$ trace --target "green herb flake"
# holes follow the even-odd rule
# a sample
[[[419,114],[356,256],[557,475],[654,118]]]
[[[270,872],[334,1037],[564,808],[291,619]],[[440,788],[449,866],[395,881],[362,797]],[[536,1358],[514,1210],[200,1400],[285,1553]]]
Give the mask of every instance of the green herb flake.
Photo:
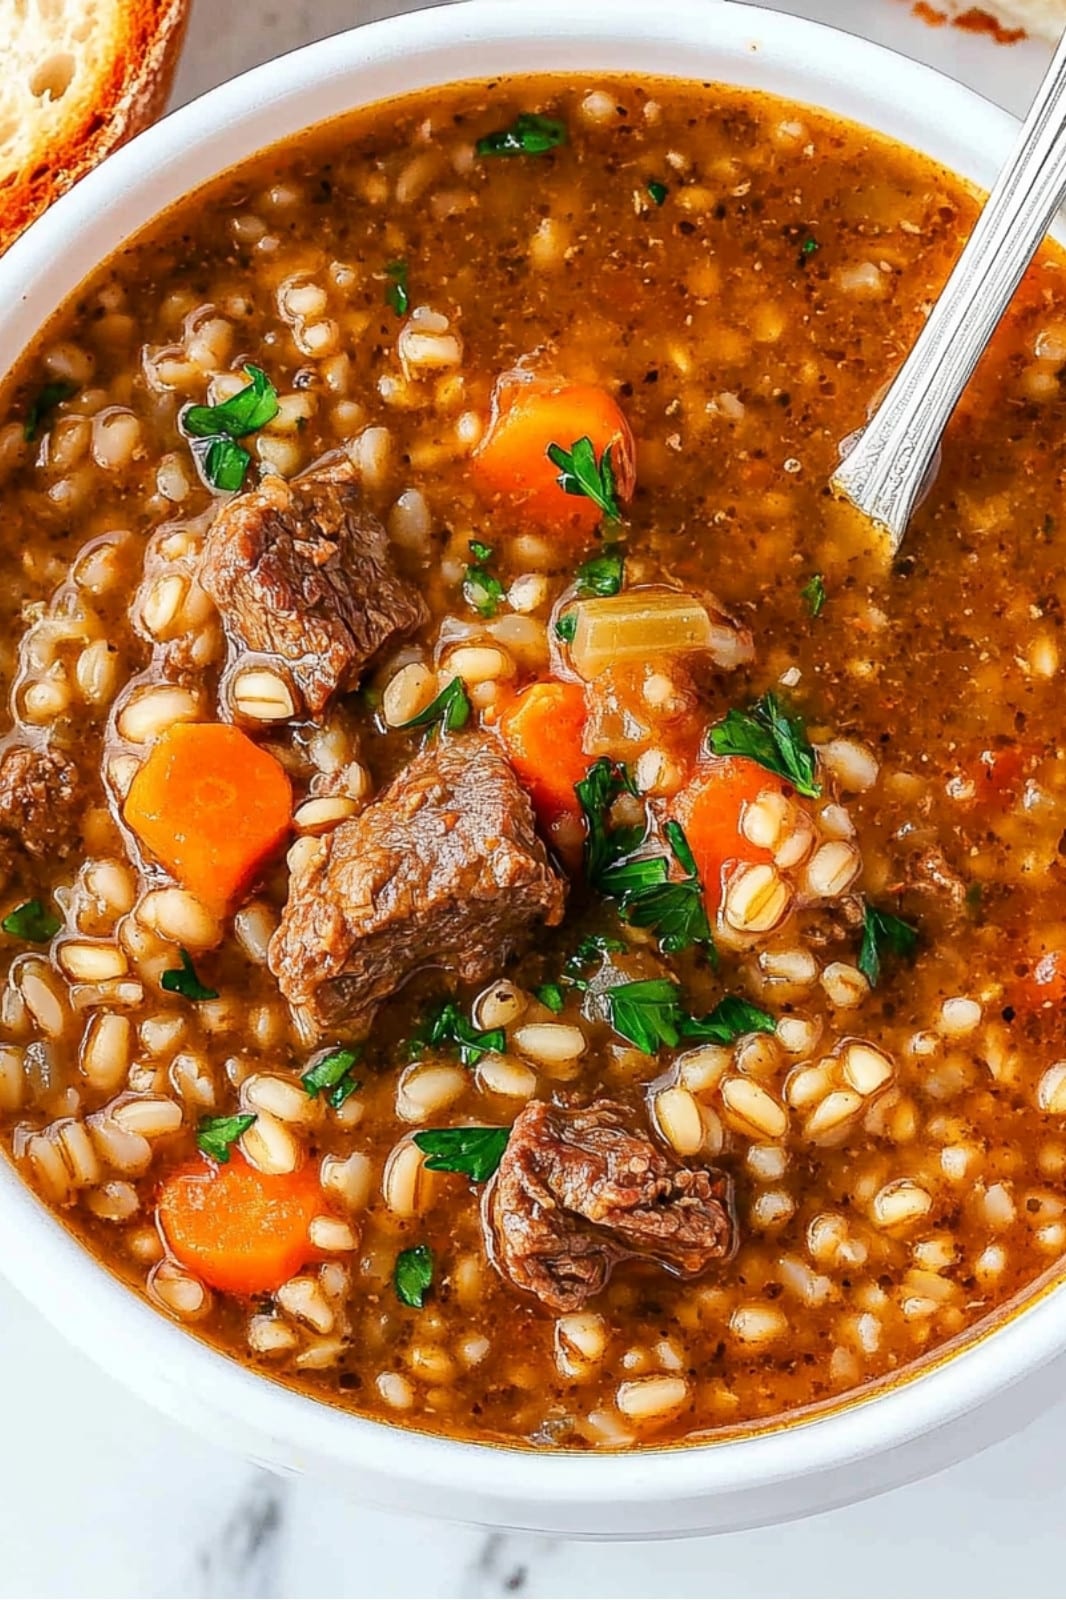
[[[0,927],[5,934],[28,943],[44,944],[49,942],[62,926],[61,920],[38,899],[32,899],[20,905],[3,918]]]
[[[671,877],[671,862],[663,855],[636,857],[611,868],[602,874],[599,885],[601,892],[619,900],[621,913],[627,922],[654,932],[664,953],[676,953],[693,945],[714,945],[704,902],[703,890],[692,854],[680,824],[672,820],[666,823],[663,831],[676,864],[685,875],[680,878]]]
[[[229,1160],[232,1147],[237,1141],[257,1120],[255,1113],[247,1113],[228,1116],[205,1117],[200,1120],[196,1134],[196,1143],[201,1152],[219,1164],[226,1164]]]
[[[250,453],[234,441],[224,437],[219,437],[206,441],[193,441],[192,449],[203,476],[210,486],[222,492],[234,493],[242,489],[251,460]]]
[[[555,1014],[561,1013],[564,1008],[565,1001],[562,987],[556,983],[545,983],[534,990],[535,998],[549,1010]]]
[[[236,440],[260,430],[276,417],[279,407],[277,392],[266,374],[259,367],[249,364],[243,368],[250,380],[247,386],[221,404],[211,406],[189,405],[181,414],[181,426],[186,435],[193,438],[212,439],[221,436]]]
[[[489,133],[476,141],[476,154],[481,157],[508,157],[544,154],[568,142],[565,122],[535,113],[521,113],[509,127]]]
[[[406,316],[410,305],[408,264],[400,259],[386,264],[385,271],[388,282],[385,291],[385,301],[398,317]]]
[[[618,594],[623,586],[624,572],[624,552],[616,546],[584,562],[577,570],[575,577],[576,592],[581,597],[608,597]]]
[[[811,798],[820,798],[823,789],[817,778],[817,760],[806,735],[802,718],[787,713],[774,693],[770,692],[761,697],[747,712],[731,709],[724,720],[709,730],[708,743],[713,754],[746,756],[791,783],[799,794]]]
[[[891,913],[882,911],[866,903],[864,910],[862,941],[857,965],[872,987],[876,986],[880,978],[883,955],[888,954],[907,959],[914,954],[918,939],[918,929]]]
[[[820,249],[820,242],[812,236],[808,236],[801,245],[799,259],[801,265],[805,265],[807,261]]]
[[[422,1309],[433,1280],[434,1266],[432,1253],[426,1245],[420,1244],[400,1252],[396,1260],[393,1277],[394,1288],[398,1299],[403,1305],[415,1309]]]
[[[821,573],[814,573],[800,591],[801,596],[805,603],[811,617],[816,618],[820,615],[825,605],[827,596],[823,577]]]
[[[498,1168],[509,1138],[509,1129],[496,1127],[468,1127],[426,1129],[413,1135],[414,1144],[426,1155],[425,1167],[428,1171],[459,1173],[478,1183],[486,1182]]]
[[[557,638],[564,642],[569,644],[573,642],[576,633],[578,618],[576,610],[567,611],[556,621],[554,630]]]
[[[499,578],[490,572],[487,565],[493,554],[492,548],[480,541],[473,540],[467,545],[475,561],[466,568],[463,585],[464,596],[473,609],[483,618],[491,618],[495,615],[504,596],[504,587]]]
[[[202,983],[197,975],[189,952],[183,946],[179,951],[182,967],[165,971],[160,980],[162,989],[167,992],[177,994],[186,999],[197,1002],[209,1001],[219,999],[219,992]]]
[[[604,875],[608,870],[638,847],[643,837],[643,828],[639,825],[611,828],[609,818],[610,809],[623,792],[632,792],[632,782],[625,768],[602,756],[588,771],[585,778],[575,785],[575,791],[586,821],[585,864],[588,882],[599,891]]]
[[[776,1030],[776,1020],[772,1015],[756,1004],[736,995],[725,995],[707,1016],[700,1018],[684,1018],[679,1029],[684,1038],[726,1045],[749,1033],[773,1034]]]
[[[58,406],[78,393],[78,386],[66,380],[57,380],[45,384],[41,387],[27,409],[23,427],[23,435],[26,442],[35,441],[43,423]]]
[[[551,463],[559,469],[558,484],[568,495],[586,497],[592,501],[609,521],[616,522],[622,518],[617,496],[616,481],[611,458],[612,445],[607,445],[598,461],[591,438],[584,436],[574,442],[568,451],[555,441],[548,445],[546,453]]]
[[[423,727],[433,728],[438,727],[447,732],[456,732],[465,726],[471,716],[471,706],[462,679],[458,677],[453,678],[426,708],[408,721],[399,725],[400,729],[407,730]]]
[[[678,986],[666,979],[656,978],[626,983],[606,990],[604,996],[609,1021],[616,1032],[647,1055],[655,1055],[663,1045],[675,1047],[681,1039],[680,1025],[684,1015],[680,1003]]]
[[[670,190],[667,185],[657,180],[649,180],[646,186],[649,196],[657,207],[661,207],[667,198]]]
[[[458,1046],[460,1058],[464,1065],[474,1066],[488,1053],[503,1053],[506,1048],[506,1036],[503,1028],[484,1031],[476,1030],[453,1001],[449,1001],[442,1004],[431,1018],[422,1036],[425,1043],[430,1045],[451,1044]]]
[[[361,1049],[338,1048],[319,1055],[301,1077],[301,1082],[308,1096],[313,1099],[325,1090],[327,1102],[337,1110],[351,1094],[356,1092],[361,1085],[351,1072],[360,1058]]]

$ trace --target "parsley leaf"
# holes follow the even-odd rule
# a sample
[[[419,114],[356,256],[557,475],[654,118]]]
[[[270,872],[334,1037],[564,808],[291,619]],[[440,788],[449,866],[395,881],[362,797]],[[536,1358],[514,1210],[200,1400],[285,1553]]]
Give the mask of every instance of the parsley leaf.
[[[817,778],[816,756],[807,739],[802,717],[786,713],[774,692],[763,695],[746,713],[731,708],[724,720],[709,730],[708,743],[714,754],[746,756],[790,782],[801,796],[819,798],[823,790]]]
[[[301,1077],[301,1082],[308,1096],[315,1099],[321,1091],[329,1091],[326,1096],[328,1103],[337,1110],[351,1094],[356,1092],[362,1085],[352,1074],[352,1069],[361,1056],[361,1049],[339,1048],[320,1054]]]
[[[582,597],[596,596],[607,597],[617,594],[622,588],[624,573],[624,553],[616,546],[590,558],[579,567],[575,575],[575,585],[577,594]]]
[[[388,281],[385,293],[385,301],[398,317],[404,317],[408,312],[410,301],[407,262],[396,260],[386,264],[385,271]]]
[[[810,257],[820,249],[820,242],[812,236],[808,236],[801,245],[798,260],[799,266],[805,266]]]
[[[491,1177],[498,1167],[509,1138],[509,1129],[500,1127],[452,1127],[426,1130],[413,1134],[414,1143],[427,1157],[424,1164],[427,1170],[460,1173],[477,1182],[484,1182]]]
[[[616,522],[622,518],[617,498],[615,476],[611,459],[611,445],[606,446],[598,462],[591,437],[584,436],[574,442],[568,451],[556,442],[549,443],[546,453],[549,460],[559,469],[558,484],[569,495],[587,497],[597,506],[608,520]]]
[[[471,713],[471,706],[462,679],[456,676],[446,686],[424,710],[398,727],[405,730],[438,725],[445,731],[454,733],[466,725]]]
[[[411,1308],[421,1309],[433,1280],[434,1265],[432,1253],[426,1245],[420,1244],[400,1252],[395,1263],[393,1278],[395,1292],[401,1303]]]
[[[611,1027],[645,1054],[654,1055],[662,1045],[675,1047],[680,1041],[680,1024],[683,1014],[680,1004],[678,986],[666,979],[655,978],[625,983],[604,991],[604,1001]]]
[[[775,1033],[776,1022],[772,1015],[759,1006],[737,995],[725,995],[707,1016],[700,1018],[684,1018],[680,1027],[682,1037],[705,1042],[728,1044],[747,1033]]]
[[[556,983],[545,983],[534,990],[535,996],[547,1009],[556,1014],[560,1013],[564,1009],[565,1000],[561,986]]]
[[[821,573],[815,573],[801,589],[800,593],[806,604],[812,618],[818,618],[825,605],[827,596],[823,577]]]
[[[208,485],[224,492],[236,492],[242,487],[251,459],[250,453],[234,441],[261,429],[277,415],[279,407],[277,393],[272,383],[260,368],[246,363],[244,370],[250,380],[247,386],[218,406],[189,405],[181,413],[179,425],[192,442],[193,455]]]
[[[576,611],[572,610],[564,613],[557,621],[554,630],[557,638],[567,643],[572,643],[576,633],[578,619]]]
[[[28,407],[23,426],[23,436],[26,442],[33,442],[37,437],[42,424],[52,411],[65,401],[73,397],[78,391],[77,385],[65,380],[55,380],[42,386]]]
[[[596,960],[612,953],[624,953],[627,948],[625,942],[610,935],[594,934],[584,937],[566,963],[563,972],[564,979],[575,987],[581,989],[587,988],[587,982],[582,975],[584,969]]]
[[[480,541],[469,541],[469,549],[475,563],[467,566],[463,584],[463,593],[468,602],[482,617],[489,618],[494,616],[504,595],[504,587],[499,578],[489,572],[487,565],[493,554],[492,548]]]
[[[476,1065],[487,1052],[502,1053],[506,1048],[506,1036],[503,1028],[481,1031],[474,1028],[453,1001],[442,1003],[421,1036],[426,1044],[457,1044],[462,1064],[470,1066]]]
[[[182,967],[165,971],[160,980],[162,989],[167,992],[175,993],[189,1000],[200,1002],[219,999],[219,992],[203,984],[198,978],[190,955],[186,948],[181,947],[179,952]]]
[[[279,407],[276,389],[266,375],[259,367],[249,364],[244,369],[250,380],[249,384],[224,402],[214,406],[190,405],[181,414],[181,427],[188,437],[212,440],[220,435],[233,439],[239,439],[264,427],[277,415]]]
[[[258,1120],[253,1112],[228,1116],[205,1117],[200,1120],[196,1134],[196,1142],[199,1149],[210,1158],[220,1164],[229,1162],[232,1146]]]
[[[675,953],[694,944],[712,945],[713,941],[696,864],[680,824],[670,819],[663,830],[675,860],[685,875],[682,879],[671,879],[669,861],[665,856],[639,857],[609,869],[601,878],[601,891],[619,899],[622,915],[632,925],[650,929],[657,934],[661,949],[666,953]]]
[[[62,926],[60,919],[38,899],[33,899],[20,905],[3,918],[0,927],[4,933],[30,943],[48,943]]]
[[[885,953],[905,958],[913,955],[918,941],[918,930],[899,917],[866,904],[864,909],[862,943],[857,965],[873,988],[880,978],[882,958]]]
[[[534,113],[520,113],[509,127],[492,132],[478,139],[475,146],[477,155],[483,157],[507,157],[543,154],[567,142],[567,128],[562,121]]]
[[[657,180],[649,180],[646,186],[648,194],[657,207],[661,207],[670,193],[667,185]]]
[[[585,850],[586,875],[593,887],[599,889],[605,872],[638,846],[643,836],[643,828],[637,825],[611,829],[608,820],[609,809],[623,792],[633,792],[632,782],[624,768],[602,756],[588,771],[584,779],[575,785],[575,791],[587,823]]]

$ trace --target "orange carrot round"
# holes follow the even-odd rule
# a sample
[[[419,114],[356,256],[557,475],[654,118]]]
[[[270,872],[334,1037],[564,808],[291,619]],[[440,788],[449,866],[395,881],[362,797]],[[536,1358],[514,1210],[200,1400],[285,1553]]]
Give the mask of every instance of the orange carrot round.
[[[520,693],[505,709],[499,724],[509,760],[530,796],[540,824],[547,829],[562,815],[580,816],[580,809],[574,786],[586,776],[591,759],[583,752],[582,739],[586,717],[585,693],[581,685],[556,681],[536,682]]]
[[[158,1197],[158,1217],[163,1236],[173,1256],[210,1286],[221,1291],[244,1296],[273,1292],[309,1261],[319,1258],[308,1233],[312,1220],[327,1209],[315,1168],[309,1164],[288,1175],[261,1174],[235,1150],[226,1164],[216,1167],[207,1161],[173,1172],[165,1181]]]
[[[1010,998],[1017,1009],[1029,1012],[1040,1012],[1054,1007],[1057,1013],[1066,1001],[1066,950],[1057,949],[1047,952],[1038,959],[1030,973],[1013,987]]]
[[[697,865],[709,914],[714,915],[721,904],[729,876],[735,865],[768,862],[773,858],[768,850],[749,841],[741,831],[743,808],[768,789],[786,793],[787,783],[747,757],[713,756],[702,759],[688,783],[676,794],[671,813],[682,826]]]
[[[176,724],[161,736],[134,778],[123,808],[124,819],[142,844],[178,881],[220,917],[234,907],[264,864],[282,845],[291,827],[292,791],[288,776],[279,762],[234,726],[218,723]]]
[[[609,392],[596,386],[541,378],[517,370],[503,375],[495,387],[490,424],[473,460],[476,475],[485,492],[513,503],[529,522],[546,531],[588,537],[605,517],[602,508],[585,495],[568,493],[559,485],[560,469],[548,456],[549,446],[556,445],[569,453],[579,440],[590,439],[598,463],[608,449],[619,503],[631,499],[635,485],[635,444],[628,422]]]

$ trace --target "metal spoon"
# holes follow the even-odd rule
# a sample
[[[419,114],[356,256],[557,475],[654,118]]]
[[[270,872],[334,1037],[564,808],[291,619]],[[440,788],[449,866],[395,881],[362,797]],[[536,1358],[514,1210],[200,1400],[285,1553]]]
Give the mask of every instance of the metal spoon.
[[[1066,197],[1066,37],[1065,33],[1030,109],[1016,145],[913,348],[855,444],[830,479],[831,489],[854,505],[885,535],[895,556],[930,471],[945,426],[1022,277]]]

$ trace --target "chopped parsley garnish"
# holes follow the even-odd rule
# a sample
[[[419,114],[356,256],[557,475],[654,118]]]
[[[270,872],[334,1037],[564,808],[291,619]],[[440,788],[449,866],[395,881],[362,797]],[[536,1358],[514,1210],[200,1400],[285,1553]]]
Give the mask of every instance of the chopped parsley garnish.
[[[665,824],[663,831],[675,862],[684,874],[682,878],[672,878],[670,860],[665,856],[637,857],[608,869],[600,879],[600,891],[619,900],[622,916],[633,925],[649,929],[658,935],[660,947],[665,953],[675,953],[696,944],[711,946],[713,941],[696,864],[680,824],[672,820]]]
[[[202,983],[197,975],[189,952],[183,947],[179,950],[181,967],[165,971],[160,979],[162,990],[171,993],[175,993],[191,1001],[211,1001],[219,998],[219,992]]]
[[[395,1292],[401,1303],[413,1309],[421,1309],[424,1305],[426,1296],[432,1284],[434,1268],[432,1253],[426,1245],[420,1244],[400,1252],[395,1263],[393,1278]]]
[[[424,1130],[413,1135],[414,1143],[427,1157],[424,1164],[427,1170],[460,1173],[479,1183],[487,1181],[498,1167],[509,1138],[509,1129],[494,1127],[454,1127]]]
[[[774,1032],[776,1024],[768,1012],[738,996],[727,996],[704,1018],[695,1018],[684,1009],[679,986],[664,977],[619,985],[604,992],[604,1000],[612,1027],[644,1053],[654,1056],[662,1046],[675,1047],[683,1040],[728,1044],[749,1032]]]
[[[23,426],[23,435],[26,442],[33,442],[37,437],[42,424],[59,405],[74,396],[78,391],[77,385],[65,380],[55,380],[42,386],[28,407]]]
[[[20,905],[3,918],[0,927],[5,934],[26,942],[43,944],[49,942],[62,926],[60,919],[38,899],[32,899]]]
[[[352,1074],[352,1069],[360,1058],[361,1051],[357,1049],[340,1048],[323,1053],[318,1057],[301,1077],[301,1083],[309,1097],[314,1098],[326,1090],[326,1099],[333,1109],[338,1109],[352,1093],[356,1092],[362,1085]]]
[[[583,976],[584,969],[595,961],[613,953],[624,953],[627,948],[625,942],[610,935],[592,934],[584,937],[566,963],[563,972],[564,979],[577,988],[584,989],[589,986]]]
[[[801,266],[806,264],[806,261],[818,251],[820,247],[819,241],[812,236],[808,236],[802,243],[800,247],[799,262]]]
[[[565,612],[557,621],[554,630],[557,638],[567,643],[572,643],[576,633],[578,619],[576,611]]]
[[[615,595],[621,590],[624,576],[624,553],[619,547],[613,547],[585,561],[577,570],[575,577],[575,586],[577,594],[582,597],[607,597]]]
[[[585,847],[586,874],[591,885],[599,890],[606,871],[638,847],[643,837],[643,827],[639,825],[610,828],[608,812],[622,793],[635,793],[632,781],[625,768],[602,756],[589,770],[584,779],[575,785],[575,791],[586,820],[587,832]]]
[[[490,572],[487,565],[493,554],[492,548],[480,541],[471,540],[468,547],[475,561],[467,567],[463,584],[463,593],[467,601],[481,617],[490,618],[494,616],[504,595],[504,588],[499,578]]]
[[[646,186],[648,194],[657,207],[661,207],[670,193],[667,185],[657,180],[649,180]]]
[[[242,390],[216,406],[190,405],[181,413],[180,424],[185,434],[193,441],[193,452],[205,480],[213,487],[226,492],[235,492],[241,488],[251,459],[249,452],[234,442],[263,428],[278,414],[278,393],[262,369],[247,363],[244,369],[250,381]]]
[[[253,1112],[228,1116],[205,1117],[200,1120],[196,1134],[196,1142],[199,1149],[210,1158],[220,1164],[229,1162],[232,1146],[258,1120]]]
[[[816,756],[807,738],[802,718],[786,712],[774,693],[768,691],[747,711],[730,710],[724,720],[709,730],[708,743],[713,754],[746,756],[792,784],[799,794],[811,798],[819,798],[823,790],[817,779]]]
[[[565,1002],[562,987],[556,983],[545,983],[534,990],[536,999],[553,1013],[558,1014],[563,1010]]]
[[[872,987],[876,986],[881,972],[882,958],[886,953],[905,958],[912,956],[917,945],[918,929],[893,914],[866,904],[864,908],[862,941],[857,965]]]
[[[586,497],[594,503],[608,520],[616,522],[622,518],[617,498],[616,481],[611,458],[611,445],[607,445],[598,462],[591,437],[584,436],[573,443],[569,451],[556,442],[549,443],[546,453],[551,463],[559,469],[558,484],[569,495]]]
[[[823,576],[819,573],[814,573],[800,591],[801,596],[805,602],[812,618],[818,618],[825,605],[827,596]]]
[[[471,714],[471,706],[462,679],[458,677],[453,678],[426,708],[408,721],[399,725],[400,729],[407,730],[422,727],[438,726],[446,732],[455,732],[465,726]]]
[[[506,1047],[506,1037],[503,1028],[482,1031],[476,1030],[453,1001],[448,1001],[441,1005],[421,1033],[419,1042],[430,1045],[451,1044],[458,1046],[460,1058],[464,1065],[475,1066],[487,1052],[502,1053]]]
[[[408,270],[407,262],[396,260],[386,264],[385,271],[388,281],[385,293],[385,301],[398,317],[402,317],[407,314],[410,302]]]
[[[475,152],[482,157],[511,157],[521,155],[540,155],[567,143],[567,130],[564,122],[535,113],[520,113],[509,127],[492,132],[478,139]]]

